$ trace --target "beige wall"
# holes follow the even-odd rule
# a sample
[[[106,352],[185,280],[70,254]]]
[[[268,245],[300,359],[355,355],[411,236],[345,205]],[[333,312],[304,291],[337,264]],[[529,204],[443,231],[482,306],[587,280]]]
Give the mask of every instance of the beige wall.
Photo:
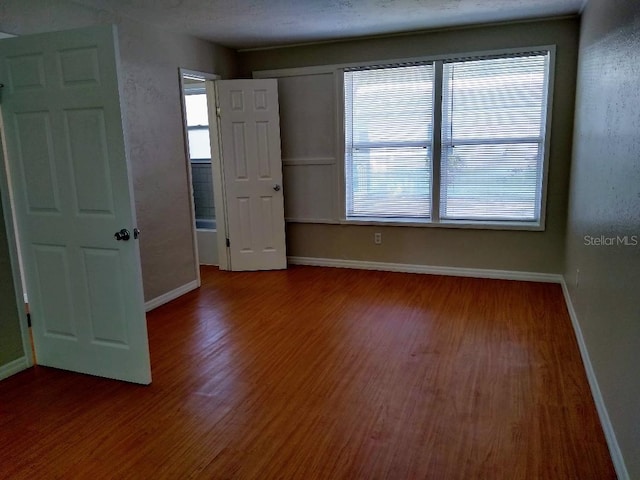
[[[17,306],[10,260],[8,244],[3,216],[3,206],[0,201],[0,367],[12,361],[22,357],[24,355],[20,325],[19,311]]]
[[[182,122],[178,71],[179,67],[219,74],[226,78],[234,75],[235,55],[232,51],[192,37],[170,33],[120,17],[108,11],[91,9],[66,0],[3,0],[0,10],[0,31],[21,35],[108,23],[118,24],[124,94],[123,105],[132,166],[138,224],[142,232],[140,241],[145,298],[148,301],[196,279],[197,269],[194,250]]]
[[[576,113],[574,152],[572,167],[566,255],[565,277],[599,386],[628,470],[629,478],[640,479],[640,376],[638,372],[640,345],[640,246],[590,246],[585,244],[585,237],[637,235],[640,243],[640,4],[635,0],[590,0],[582,20]],[[579,268],[580,272],[576,286],[576,272]]]
[[[168,292],[196,279],[198,267],[193,246],[193,232],[182,119],[178,67],[218,74],[226,78],[234,75],[234,54],[229,50],[191,37],[169,34],[147,26],[127,23],[120,25],[120,44],[122,64],[126,122],[128,126],[130,158],[132,165],[138,222],[142,232],[140,239],[145,296],[147,301]]]
[[[557,45],[555,88],[551,142],[546,231],[540,232],[475,230],[421,227],[384,227],[289,223],[287,230],[288,255],[443,266],[557,273],[562,273],[569,169],[570,165],[579,23],[577,19],[560,20],[441,31],[416,35],[401,36],[257,51],[241,52],[239,56],[242,76],[251,76],[253,71],[412,57],[553,44]],[[383,232],[383,244],[379,246],[373,244],[373,231]]]

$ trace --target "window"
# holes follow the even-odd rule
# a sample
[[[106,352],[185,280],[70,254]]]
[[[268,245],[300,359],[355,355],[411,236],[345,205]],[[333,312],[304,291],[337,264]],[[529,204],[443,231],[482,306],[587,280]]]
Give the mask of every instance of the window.
[[[538,225],[541,219],[549,57],[549,51],[503,56],[456,59],[417,64],[368,67],[344,71],[346,218],[352,220],[403,221],[438,223],[492,223]]]
[[[185,105],[190,163],[191,163],[192,179],[196,224],[197,228],[211,228],[215,223],[215,209],[213,193],[213,183],[207,102],[207,98],[204,87],[191,86],[185,89]]]
[[[347,217],[405,217],[428,218],[431,210],[431,163],[433,116],[433,92],[434,74],[432,65],[415,65],[389,68],[345,72],[345,129],[347,160],[346,181],[349,194],[347,198]]]
[[[209,135],[207,104],[206,93],[201,89],[194,89],[185,91],[185,106],[187,121],[188,138],[190,155],[191,161],[211,161],[211,155]]]

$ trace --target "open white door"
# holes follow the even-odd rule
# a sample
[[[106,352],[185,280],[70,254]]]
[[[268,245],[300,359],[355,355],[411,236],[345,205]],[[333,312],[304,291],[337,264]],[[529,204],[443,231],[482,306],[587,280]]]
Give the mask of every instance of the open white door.
[[[0,40],[0,83],[4,84],[0,99],[10,184],[13,194],[31,312],[37,361],[42,365],[144,384],[151,383],[150,364],[138,245],[134,238],[135,217],[122,122],[118,76],[118,53],[114,26],[42,34]]]
[[[258,80],[230,80],[216,81],[220,111],[220,123],[225,202],[226,207],[231,270],[266,270],[286,268],[285,230],[282,182],[282,162],[281,157],[277,81],[273,79]]]

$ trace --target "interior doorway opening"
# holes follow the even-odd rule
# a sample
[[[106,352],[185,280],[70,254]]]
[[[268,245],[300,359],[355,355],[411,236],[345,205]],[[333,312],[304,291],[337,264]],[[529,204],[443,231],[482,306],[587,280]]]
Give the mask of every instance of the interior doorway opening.
[[[215,126],[210,119],[209,104],[215,104],[215,99],[209,99],[212,89],[207,89],[207,81],[212,81],[220,77],[215,75],[185,70],[181,70],[180,74],[183,103],[183,116],[190,187],[192,194],[192,207],[195,249],[197,253],[199,265],[219,265],[218,244],[218,222],[217,222],[213,167],[214,149],[212,149],[211,128]]]

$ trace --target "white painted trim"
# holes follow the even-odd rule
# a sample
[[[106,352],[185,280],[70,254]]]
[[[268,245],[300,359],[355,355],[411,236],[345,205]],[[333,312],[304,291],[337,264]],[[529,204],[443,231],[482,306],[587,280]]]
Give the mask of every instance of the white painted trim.
[[[28,368],[31,366],[27,356],[23,356],[4,365],[0,366],[0,381]]]
[[[216,81],[206,81],[206,86],[210,126],[209,124],[212,162],[214,203],[216,206],[216,226],[217,230],[218,262],[219,269],[224,271],[231,270],[230,249],[226,245],[226,240],[229,232],[226,188],[226,184],[224,180],[224,170],[221,127],[220,120],[218,116],[218,110],[220,103]]]
[[[338,223],[345,225],[389,226],[394,227],[445,228],[487,230],[530,231],[544,231],[544,227],[539,222],[511,221],[484,221],[480,220],[476,221],[466,220],[442,220],[438,221],[428,218],[423,221],[419,221],[415,219],[409,219],[405,220],[401,218],[365,217],[361,220],[354,217],[350,218],[342,219]]]
[[[573,305],[565,279],[562,277],[561,284],[565,300],[576,338],[591,391],[594,402],[597,410],[617,476],[619,480],[630,480],[629,474],[626,468],[625,462],[612,425],[608,413],[590,358],[588,351],[576,312]]]
[[[28,301],[25,283],[25,273],[21,251],[15,203],[7,150],[3,117],[0,114],[0,202],[3,206],[4,219],[0,220],[0,228],[2,228],[2,220],[4,221],[14,288],[18,319],[21,333],[23,350],[28,368],[33,364],[33,348],[29,331],[25,317],[25,305]]]
[[[293,217],[285,217],[285,223],[299,223],[316,224],[320,224],[341,225],[341,221],[329,218]]]
[[[197,289],[200,285],[197,279],[190,282],[164,294],[146,302],[145,303],[145,312],[150,311],[175,299],[193,290]]]
[[[195,272],[198,282],[200,282],[199,260],[199,256],[196,233],[195,205],[192,172],[192,168],[190,162],[190,157],[187,120],[186,111],[186,102],[185,98],[186,92],[186,88],[184,80],[184,76],[188,73],[181,68],[178,69],[179,76],[180,98],[182,118],[183,127],[184,155],[189,195],[189,204],[192,227],[191,230]]]
[[[296,166],[319,165],[332,165],[336,164],[336,158],[332,157],[321,157],[311,158],[313,157],[305,158],[283,158],[282,161],[283,166]]]
[[[188,134],[188,129],[186,117],[186,107],[185,96],[188,89],[184,81],[184,76],[189,76],[201,78],[204,82],[203,87],[207,96],[210,94],[206,90],[206,81],[220,79],[219,75],[211,73],[179,68],[178,71],[179,75],[180,97],[182,114],[183,128],[185,163],[188,182],[190,204],[190,208],[192,223],[192,235],[194,254],[194,265],[198,286],[201,285],[199,253],[197,241],[195,210],[195,205],[193,189],[192,173],[189,149]]]
[[[288,263],[295,265],[302,265],[374,270],[439,275],[465,277],[497,279],[551,283],[561,283],[563,278],[561,274],[516,271],[437,266],[364,261],[325,258],[288,256]]]

